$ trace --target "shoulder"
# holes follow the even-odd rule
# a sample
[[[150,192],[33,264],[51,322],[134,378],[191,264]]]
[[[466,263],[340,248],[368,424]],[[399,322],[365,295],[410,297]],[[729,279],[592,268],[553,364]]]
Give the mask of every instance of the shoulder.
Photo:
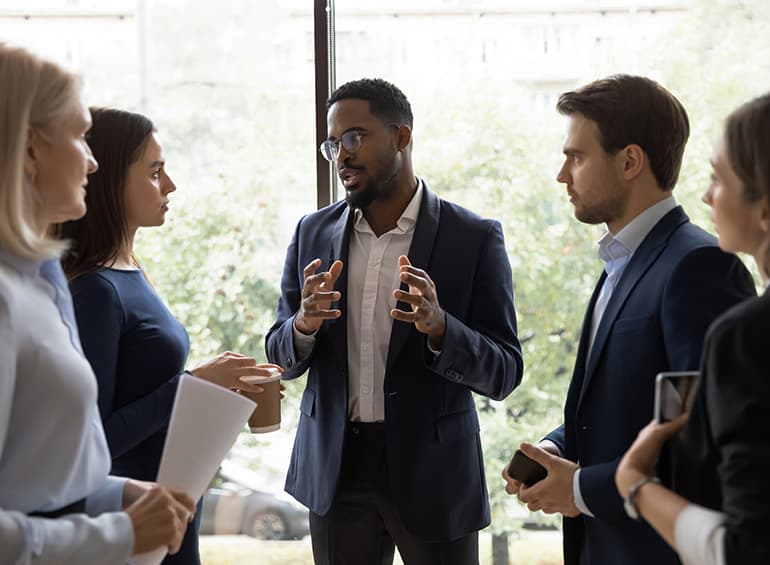
[[[15,308],[13,306],[15,302],[18,284],[14,281],[11,273],[0,264],[0,320],[4,325],[10,321],[13,317],[12,315]]]
[[[86,301],[90,304],[96,305],[104,305],[105,303],[120,304],[121,302],[120,293],[116,282],[107,270],[102,269],[83,274],[72,280],[69,284],[70,291],[76,304]]]
[[[21,303],[28,300],[27,295],[30,291],[30,285],[25,282],[20,274],[12,269],[0,263],[0,320],[9,321],[15,318]]]
[[[683,223],[672,232],[663,255],[668,257],[670,262],[684,268],[701,267],[710,270],[727,268],[732,264],[743,269],[743,265],[735,255],[724,251],[719,247],[717,238],[691,222],[687,221]]]
[[[718,242],[717,238],[700,227],[688,220],[673,230],[669,239],[667,249],[670,252],[684,256],[694,252],[709,253],[715,252],[722,253],[718,246]]]
[[[300,219],[297,225],[298,230],[303,230],[315,228],[330,224],[335,224],[345,213],[348,209],[347,203],[343,200],[331,204],[321,209],[307,214]]]
[[[498,220],[483,217],[469,209],[456,203],[444,199],[432,194],[432,197],[436,198],[438,202],[439,212],[439,225],[463,238],[471,237],[475,234],[480,237],[485,238],[489,232],[498,232],[502,235],[502,227]]]
[[[770,333],[770,294],[748,299],[728,310],[714,322],[708,334],[715,341],[729,341],[738,346],[752,342],[751,335],[757,335],[763,343],[764,336]],[[766,345],[764,343],[760,346],[765,349]]]
[[[439,198],[440,207],[441,221],[450,221],[454,223],[458,223],[482,230],[488,230],[492,226],[499,223],[497,220],[485,218],[471,210],[453,202]]]

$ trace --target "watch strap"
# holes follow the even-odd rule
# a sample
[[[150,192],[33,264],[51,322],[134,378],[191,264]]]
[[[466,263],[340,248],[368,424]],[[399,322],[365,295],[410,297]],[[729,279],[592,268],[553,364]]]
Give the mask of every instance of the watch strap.
[[[644,477],[632,485],[628,492],[628,494],[624,501],[624,508],[628,516],[632,519],[638,521],[642,520],[636,501],[637,494],[643,486],[649,483],[657,484],[661,484],[660,478],[653,476],[649,477]]]

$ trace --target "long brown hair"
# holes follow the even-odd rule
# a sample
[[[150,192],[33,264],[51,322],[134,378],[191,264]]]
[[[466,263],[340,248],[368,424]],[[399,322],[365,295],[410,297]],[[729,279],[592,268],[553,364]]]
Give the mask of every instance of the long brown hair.
[[[88,177],[88,183],[86,200],[87,212],[83,218],[54,226],[55,235],[70,242],[70,249],[62,258],[63,269],[70,280],[80,275],[113,263],[128,237],[124,197],[125,185],[129,167],[141,157],[149,137],[155,128],[151,120],[140,114],[109,108],[90,108],[93,124],[86,137],[100,168]]]

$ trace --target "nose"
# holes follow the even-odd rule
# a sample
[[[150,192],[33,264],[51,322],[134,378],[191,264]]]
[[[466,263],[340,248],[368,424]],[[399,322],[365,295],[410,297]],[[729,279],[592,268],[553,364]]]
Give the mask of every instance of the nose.
[[[701,196],[701,200],[710,207],[713,206],[713,199],[714,183],[712,182],[706,190]]]
[[[565,160],[558,172],[556,178],[557,182],[561,183],[568,184],[570,180],[570,178],[566,170],[567,166],[567,161]]]
[[[171,178],[168,174],[164,172],[162,188],[163,194],[168,194],[172,192],[176,191],[177,187]]]
[[[338,153],[337,157],[335,161],[337,163],[343,163],[353,154],[346,150],[341,142],[340,142],[338,146]]]
[[[87,154],[87,174],[91,174],[97,171],[99,167],[98,163],[93,155],[90,147],[86,144],[88,156]]]

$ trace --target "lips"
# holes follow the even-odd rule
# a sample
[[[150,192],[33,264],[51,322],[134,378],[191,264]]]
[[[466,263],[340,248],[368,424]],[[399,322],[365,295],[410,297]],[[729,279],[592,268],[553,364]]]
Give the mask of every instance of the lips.
[[[349,167],[345,167],[340,169],[338,173],[343,185],[346,190],[350,190],[354,188],[360,181],[362,174],[363,169]]]

